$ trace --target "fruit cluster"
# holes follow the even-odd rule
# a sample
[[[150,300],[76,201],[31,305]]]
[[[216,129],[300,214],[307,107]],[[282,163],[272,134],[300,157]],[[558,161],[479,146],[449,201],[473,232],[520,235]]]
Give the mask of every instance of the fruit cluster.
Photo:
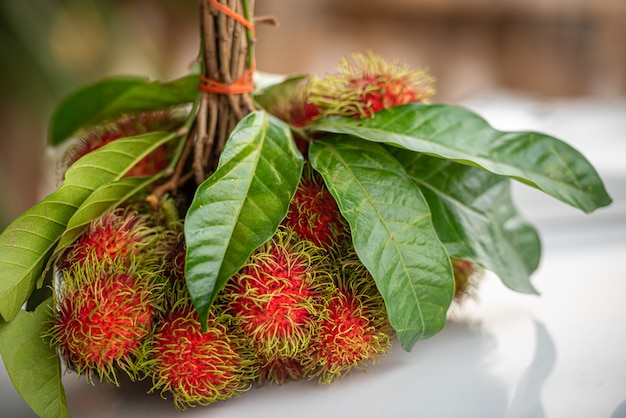
[[[355,367],[361,367],[385,355],[391,344],[393,332],[386,315],[385,303],[367,269],[362,265],[352,245],[350,229],[322,178],[307,164],[285,218],[273,238],[251,253],[247,263],[230,279],[210,309],[207,329],[204,333],[184,282],[186,250],[182,224],[184,208],[177,208],[173,200],[165,196],[158,205],[148,205],[139,197],[99,216],[56,262],[57,278],[54,288],[55,310],[48,336],[69,369],[87,377],[117,383],[120,372],[134,379],[152,379],[152,391],[171,396],[179,409],[225,399],[249,389],[253,382],[282,383],[289,379],[310,378],[329,384]],[[368,55],[357,56],[355,65],[345,60],[339,74],[309,81],[281,106],[269,110],[298,128],[321,118],[335,115],[365,117],[390,106],[427,100],[433,93],[430,77],[423,71],[414,72],[394,67]],[[176,118],[161,111],[132,116],[85,134],[79,146],[72,149],[68,161],[120,137],[162,129],[176,129]],[[131,175],[151,176],[168,165],[169,149],[159,149],[138,163]],[[459,299],[476,273],[473,265],[468,261],[453,259]],[[302,151],[306,151],[307,139],[296,138]]]
[[[68,249],[58,263],[59,279],[55,289],[56,313],[49,335],[70,369],[86,375],[117,383],[120,371],[134,379],[149,377],[154,381],[153,391],[171,392],[178,407],[207,404],[242,392],[254,381],[282,383],[289,378],[315,377],[328,384],[355,366],[360,366],[383,355],[389,347],[392,330],[387,321],[383,302],[371,277],[350,248],[346,225],[329,193],[314,173],[304,176],[283,224],[272,239],[254,252],[249,261],[224,288],[211,310],[208,331],[203,334],[184,282],[184,244],[180,230],[154,222],[155,216],[137,205],[128,205],[108,212],[92,223],[88,230]]]

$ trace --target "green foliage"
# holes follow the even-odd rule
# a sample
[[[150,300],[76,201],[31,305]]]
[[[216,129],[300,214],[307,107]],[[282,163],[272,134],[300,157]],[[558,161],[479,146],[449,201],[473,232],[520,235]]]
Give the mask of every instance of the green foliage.
[[[611,200],[594,168],[580,153],[565,143],[551,136],[534,132],[502,132],[494,129],[482,118],[470,111],[460,107],[443,104],[408,104],[377,112],[373,117],[364,119],[346,118],[332,118],[319,122],[313,129],[328,132],[349,134],[372,141],[379,142],[481,168],[496,174],[503,175],[533,186],[566,203],[587,213],[609,204]]]
[[[188,290],[201,318],[201,322],[205,327],[209,307],[226,282],[245,262],[251,252],[272,237],[286,213],[301,176],[303,164],[302,156],[295,146],[288,125],[262,111],[251,114],[240,122],[232,133],[221,155],[218,168],[204,183],[199,186],[185,220],[185,236],[187,244],[187,255],[185,273]]]
[[[102,80],[78,90],[65,98],[57,107],[51,119],[49,127],[49,142],[53,145],[61,144],[80,129],[86,127],[94,125],[105,120],[118,117],[126,113],[159,109],[194,102],[197,96],[198,76],[191,75],[168,83],[157,81],[151,82],[144,78],[134,77],[114,77]]]
[[[538,267],[541,247],[539,237],[533,226],[520,216],[512,202],[510,192],[510,179],[477,168],[397,148],[389,147],[389,151],[402,165],[424,194],[433,217],[433,222],[439,236],[451,256],[471,260],[498,275],[506,286],[516,291],[527,293],[536,293],[530,282],[530,276]]]
[[[254,95],[255,102],[264,109],[274,109],[283,107],[287,107],[291,104],[289,102],[293,97],[297,97],[299,92],[309,79],[308,75],[291,76],[280,83],[267,86],[263,88]]]
[[[449,256],[438,238],[433,225],[428,205],[419,189],[399,164],[381,145],[344,135],[336,135],[311,143],[310,156],[312,166],[321,173],[328,188],[337,201],[342,214],[348,220],[355,249],[360,259],[372,275],[385,301],[389,319],[403,348],[408,352],[418,340],[432,336],[441,330],[445,324],[446,313],[454,295],[454,281]]]
[[[126,201],[139,192],[143,190],[154,181],[157,176],[151,177],[133,177],[123,178],[104,185],[94,190],[82,203],[77,209],[68,222],[65,231],[55,249],[54,255],[58,255],[76,240],[93,220],[99,217],[107,211],[116,207]]]
[[[0,354],[13,385],[24,400],[39,417],[46,418],[62,418],[69,417],[64,390],[61,379],[61,369],[60,358],[53,348],[41,337],[48,330],[51,311],[51,298],[47,303],[43,303],[33,312],[20,311],[13,320],[0,326]]]
[[[109,187],[110,183],[117,181],[139,161],[156,148],[174,138],[175,134],[158,132],[134,137],[124,138],[113,142],[83,157],[67,170],[64,183],[56,190],[11,223],[0,236],[0,314],[5,321],[11,320],[29,297],[41,275],[44,268],[57,243],[66,230],[69,221],[75,213],[96,190]]]

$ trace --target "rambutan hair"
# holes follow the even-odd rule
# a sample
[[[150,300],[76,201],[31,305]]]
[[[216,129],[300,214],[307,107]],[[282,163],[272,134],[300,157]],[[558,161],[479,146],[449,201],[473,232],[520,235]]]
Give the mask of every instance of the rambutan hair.
[[[282,385],[283,384],[290,380],[298,380],[304,376],[304,372],[299,355],[295,357],[276,357],[268,360],[262,357],[258,359],[260,366],[259,376],[258,380],[261,385],[266,383]]]
[[[63,175],[68,168],[83,156],[107,144],[124,137],[128,137],[158,131],[171,132],[178,128],[183,122],[182,116],[171,110],[154,110],[122,115],[114,121],[108,121],[85,130],[78,134],[73,143],[68,147],[59,163],[59,170]],[[169,165],[169,157],[170,151],[167,144],[158,148],[137,163],[134,167],[130,169],[126,176],[148,176],[155,175]]]
[[[233,325],[257,352],[259,356],[271,361],[280,357],[293,358],[307,347],[318,323],[318,317],[322,308],[320,294],[325,278],[323,270],[316,269],[316,262],[320,257],[319,248],[309,241],[296,239],[293,231],[282,226],[273,238],[254,252],[247,263],[230,281],[221,293],[226,312],[233,316]]]
[[[189,299],[180,299],[156,326],[150,351],[150,359],[146,365],[152,376],[153,386],[150,392],[159,391],[164,399],[170,393],[177,409],[181,410],[198,405],[207,405],[217,401],[240,395],[251,387],[251,383],[258,375],[258,365],[249,349],[242,343],[241,338],[230,331],[230,317],[222,312],[217,313],[213,308],[208,316],[207,331],[203,332],[196,312]]]
[[[344,241],[349,240],[349,225],[341,213],[337,204],[320,175],[313,170],[310,165],[306,164],[299,184],[290,204],[288,212],[282,224],[292,229],[302,239],[310,241],[314,244],[326,250],[335,251],[344,245]]]
[[[88,270],[107,270],[118,266],[129,267],[132,263],[153,270],[158,270],[163,263],[163,258],[171,249],[175,236],[175,232],[166,230],[162,227],[153,224],[149,216],[125,207],[117,207],[106,212],[98,218],[93,220],[81,236],[64,251],[57,261],[57,267],[61,271],[73,268],[82,268]]]
[[[384,356],[391,345],[392,328],[388,321],[384,302],[370,274],[353,253],[347,255],[335,271],[336,282],[332,286],[332,294],[325,299],[325,312],[306,354],[302,356],[304,373],[310,377],[317,377],[320,383],[331,383],[354,368],[362,368]]]
[[[468,298],[474,297],[477,288],[480,281],[484,275],[484,269],[477,264],[469,260],[454,257],[450,257],[453,269],[455,284],[455,288],[454,301],[459,304]]]
[[[146,342],[149,338],[160,301],[160,285],[153,282],[149,276],[142,276],[131,270],[116,270],[94,272],[83,269],[73,269],[64,271],[54,290],[54,298],[55,302],[52,323],[46,335],[50,340],[51,345],[57,349],[65,361],[68,369],[76,371],[80,375],[85,374],[89,382],[94,374],[100,381],[105,380],[118,385],[117,371],[122,370],[133,379],[138,375],[139,365],[143,360]]]
[[[325,118],[335,116],[367,117],[378,111],[391,107],[409,103],[416,103],[427,102],[435,92],[433,86],[434,78],[428,74],[428,69],[412,69],[408,66],[401,66],[396,62],[389,62],[369,51],[365,54],[354,54],[349,58],[345,58],[339,63],[338,73],[329,75],[321,79],[313,79],[309,85],[308,94],[308,101],[320,109],[320,114]]]

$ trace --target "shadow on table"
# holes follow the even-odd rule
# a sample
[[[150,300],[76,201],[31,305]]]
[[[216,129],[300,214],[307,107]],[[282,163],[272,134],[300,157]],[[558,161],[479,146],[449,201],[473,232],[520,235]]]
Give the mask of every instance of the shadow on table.
[[[555,363],[556,352],[551,338],[543,324],[535,322],[536,342],[533,359],[516,385],[513,397],[509,403],[510,385],[492,371],[498,361],[495,357],[497,346],[496,338],[476,323],[465,320],[451,320],[441,333],[430,339],[420,342],[408,353],[403,351],[397,342],[388,356],[363,372],[357,371],[330,385],[319,386],[313,381],[290,382],[281,386],[269,385],[253,389],[238,398],[188,410],[182,416],[174,409],[172,401],[161,399],[158,394],[146,395],[150,382],[123,382],[119,388],[109,384],[97,384],[93,387],[72,373],[63,378],[68,398],[68,406],[72,417],[108,418],[177,417],[254,417],[291,418],[296,410],[298,418],[341,417],[410,417],[414,416],[445,417],[542,418],[544,414],[541,399],[541,390]],[[622,404],[611,418],[626,417],[626,404]],[[18,414],[14,417],[30,416]]]
[[[536,341],[535,355],[531,363],[518,383],[514,396],[506,414],[504,418],[542,418],[545,416],[541,402],[541,393],[544,383],[556,364],[556,352],[554,344],[544,325],[535,321]]]

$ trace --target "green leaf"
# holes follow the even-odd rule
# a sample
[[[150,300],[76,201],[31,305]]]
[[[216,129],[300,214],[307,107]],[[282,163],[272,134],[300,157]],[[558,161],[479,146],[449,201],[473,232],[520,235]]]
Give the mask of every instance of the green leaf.
[[[279,83],[268,86],[259,91],[254,94],[254,99],[257,104],[269,111],[279,108],[287,108],[298,92],[306,83],[309,79],[309,76],[305,75],[299,75],[297,76],[289,77]]]
[[[403,166],[409,175],[418,185],[428,202],[433,218],[433,222],[440,238],[450,255],[473,261],[498,275],[506,286],[517,291],[527,293],[537,293],[530,282],[530,276],[537,268],[540,260],[541,246],[539,237],[533,226],[520,216],[512,202],[510,190],[510,180],[506,177],[496,175],[480,169],[410,151],[390,147],[389,151]]]
[[[295,146],[288,126],[262,110],[249,115],[238,124],[231,134],[222,153],[217,170],[197,188],[195,196],[186,216],[184,227],[187,246],[186,273],[187,287],[201,319],[201,323],[205,326],[209,307],[228,279],[238,271],[248,258],[252,251],[272,237],[286,213],[301,176],[303,160],[301,155]]]
[[[584,156],[564,142],[545,134],[533,132],[502,132],[494,129],[481,117],[464,108],[442,104],[408,104],[377,112],[373,117],[364,119],[348,118],[334,118],[323,120],[311,128],[328,132],[349,134],[372,141],[379,142],[475,166],[494,173],[510,177],[537,188],[557,199],[588,213],[600,207],[608,205],[611,201],[598,174]]]
[[[25,402],[39,417],[47,418],[69,417],[64,390],[61,378],[61,366],[58,354],[42,337],[49,327],[49,320],[51,313],[50,303],[43,303],[33,312],[20,311],[14,319],[0,327],[0,353],[9,376],[15,388]]]
[[[122,178],[118,180],[104,185],[96,189],[87,197],[69,220],[67,224],[66,229],[56,247],[52,258],[59,254],[76,240],[93,220],[98,218],[108,210],[116,207],[146,187],[155,180],[158,176],[151,177],[132,177]]]
[[[380,145],[344,135],[335,135],[311,143],[309,154],[312,166],[322,175],[329,190],[336,200],[341,212],[349,223],[355,249],[361,261],[372,275],[385,301],[389,319],[403,348],[408,352],[418,340],[430,337],[440,331],[445,324],[446,314],[454,293],[454,281],[449,256],[439,239],[433,226],[428,206],[419,189],[396,160]]]
[[[57,107],[51,118],[49,129],[50,135],[49,142],[53,145],[58,145],[62,143],[80,129],[126,113],[159,109],[190,103],[194,101],[198,93],[198,76],[192,75],[167,83],[156,81],[150,82],[147,78],[135,77],[116,77],[108,78],[82,88],[67,96]]]
[[[13,221],[0,236],[0,314],[5,321],[12,320],[31,293],[58,241],[66,229],[67,223],[76,211],[91,194],[95,190],[119,179],[139,161],[156,148],[175,137],[175,134],[159,132],[139,136],[119,139],[84,156],[67,170],[64,183],[55,191]]]

